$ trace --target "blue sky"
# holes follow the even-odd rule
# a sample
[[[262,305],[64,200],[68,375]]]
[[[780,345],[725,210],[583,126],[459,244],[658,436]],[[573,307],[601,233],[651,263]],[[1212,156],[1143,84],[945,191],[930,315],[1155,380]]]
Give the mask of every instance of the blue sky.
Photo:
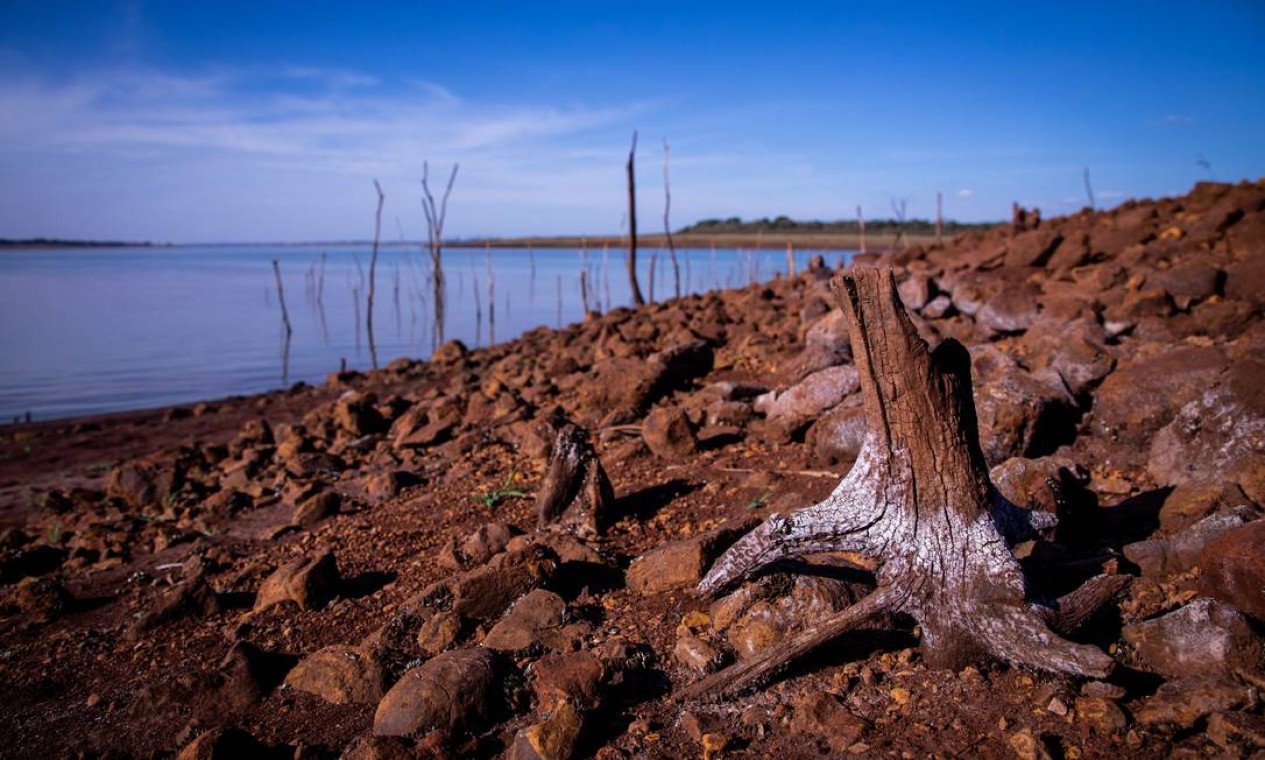
[[[0,7],[0,237],[50,236],[183,242],[366,239],[372,235],[375,177],[386,191],[385,236],[416,238],[424,231],[419,182],[424,161],[445,177],[450,163],[461,163],[447,229],[454,236],[619,232],[624,214],[623,163],[632,129],[639,129],[640,228],[658,230],[662,212],[662,140],[670,140],[674,227],[713,216],[850,218],[859,203],[871,218],[891,215],[892,199],[907,198],[910,216],[930,217],[940,189],[947,216],[967,220],[1004,219],[1014,199],[1055,216],[1083,206],[1082,171],[1088,166],[1099,203],[1183,193],[1199,178],[1254,179],[1265,175],[1265,9],[1261,2],[1183,3],[570,3],[72,2],[6,0]]]

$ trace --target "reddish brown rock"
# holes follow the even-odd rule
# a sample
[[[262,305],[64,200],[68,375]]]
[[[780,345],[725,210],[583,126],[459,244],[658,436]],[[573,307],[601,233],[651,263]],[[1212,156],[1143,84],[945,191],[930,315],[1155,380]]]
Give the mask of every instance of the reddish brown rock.
[[[1173,680],[1161,685],[1154,695],[1148,698],[1136,712],[1137,721],[1143,725],[1174,724],[1183,728],[1192,728],[1203,718],[1213,713],[1234,709],[1248,703],[1251,697],[1247,688],[1230,681],[1195,676],[1191,678]]]
[[[488,633],[481,644],[486,647],[506,652],[537,651],[541,649],[564,650],[575,637],[575,630],[565,631],[563,623],[566,611],[566,602],[555,593],[542,589],[536,589],[529,592],[515,602],[507,613]]]
[[[1004,265],[1010,267],[1031,267],[1044,266],[1056,252],[1063,240],[1063,235],[1051,229],[1042,229],[1023,233],[1015,236],[1009,243],[1004,260]]]
[[[106,483],[106,493],[108,497],[122,500],[128,507],[137,508],[158,505],[178,487],[172,465],[156,459],[145,459],[123,463],[111,470]]]
[[[690,422],[679,406],[659,406],[650,412],[642,422],[642,438],[651,452],[662,459],[679,460],[691,456],[697,451],[698,443]]]
[[[1221,509],[1232,508],[1248,504],[1248,498],[1237,485],[1224,483],[1214,484],[1203,482],[1187,482],[1176,487],[1165,498],[1158,515],[1160,526],[1165,532],[1175,533],[1197,522],[1208,515]]]
[[[297,527],[311,527],[326,519],[338,514],[341,504],[341,496],[333,490],[327,490],[318,493],[303,501],[297,506],[290,522]]]
[[[340,579],[335,558],[333,552],[324,552],[311,559],[296,559],[281,566],[264,581],[257,595],[254,610],[260,611],[285,602],[293,602],[301,609],[308,610],[323,606],[336,592]]]
[[[406,672],[382,699],[377,708],[374,719],[374,734],[381,736],[415,736],[437,729],[456,732],[480,730],[492,724],[505,710],[504,697],[499,686],[508,666],[491,650],[477,648],[445,652]]]
[[[975,315],[977,323],[993,333],[1000,334],[1020,333],[1031,327],[1038,317],[1038,304],[1031,290],[1025,287],[1011,287],[1002,290],[985,302]]]
[[[586,707],[596,707],[600,702],[604,668],[602,662],[593,652],[585,650],[570,653],[546,654],[532,665],[529,672],[532,677],[532,688],[539,704],[552,704],[559,699],[566,699]]]
[[[1050,453],[1073,436],[1078,406],[1060,377],[1047,369],[1031,374],[1021,369],[1012,357],[991,346],[980,346],[971,351],[974,373],[977,379],[973,389],[981,444],[987,462],[997,463],[1012,457],[1035,457]]]
[[[1216,384],[1227,365],[1226,357],[1219,349],[1183,346],[1169,350],[1150,358],[1121,365],[1107,377],[1095,394],[1092,426],[1095,433],[1119,444],[1131,445],[1148,444],[1158,430],[1171,422],[1178,410]]]
[[[1243,615],[1235,608],[1207,598],[1201,598],[1161,617],[1127,626],[1122,631],[1123,639],[1133,647],[1139,659],[1150,670],[1172,678],[1231,676],[1238,669],[1253,670],[1258,666],[1262,643]]]
[[[867,429],[862,407],[842,405],[826,413],[812,424],[806,435],[806,441],[811,447],[818,459],[831,464],[855,461],[861,450]]]
[[[584,715],[567,700],[559,700],[550,707],[541,720],[520,730],[516,735],[508,753],[509,760],[567,760],[574,756],[585,727]]]
[[[833,753],[842,754],[861,739],[868,727],[868,723],[850,711],[832,695],[817,691],[812,691],[800,695],[796,701],[790,727],[793,732],[806,735],[825,743]]]
[[[755,409],[766,416],[770,423],[779,429],[791,432],[802,429],[820,416],[825,411],[837,405],[860,388],[856,367],[849,365],[825,368],[810,375],[795,385],[785,390],[765,394],[756,399]]]
[[[668,542],[636,558],[627,570],[626,581],[628,588],[643,594],[656,593],[676,588],[684,588],[697,584],[709,564],[742,533],[759,523],[757,519],[752,518],[727,525],[705,534],[686,539]]]
[[[1265,623],[1265,520],[1259,520],[1229,531],[1209,543],[1204,549],[1199,561],[1203,571],[1201,583],[1205,593],[1229,603],[1260,621]]]
[[[385,692],[385,674],[382,667],[368,651],[355,647],[340,645],[332,645],[309,655],[290,671],[286,678],[286,684],[297,690],[313,694],[332,704],[377,704]]]
[[[1148,473],[1161,485],[1170,485],[1201,481],[1238,482],[1248,473],[1265,466],[1265,383],[1260,382],[1265,375],[1265,360],[1245,359],[1234,363],[1215,386],[1202,389],[1177,409],[1172,419],[1157,432],[1151,444],[1147,464]]]

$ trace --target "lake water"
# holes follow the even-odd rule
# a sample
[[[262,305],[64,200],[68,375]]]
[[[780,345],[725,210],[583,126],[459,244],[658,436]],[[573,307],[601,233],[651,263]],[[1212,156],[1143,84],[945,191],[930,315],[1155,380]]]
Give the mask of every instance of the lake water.
[[[366,296],[370,248],[363,246],[246,246],[0,251],[0,424],[30,412],[36,420],[169,405],[271,390],[299,381],[318,383],[344,360],[349,368],[366,369],[373,364],[366,328]],[[579,320],[584,315],[579,273],[587,268],[590,308],[631,304],[622,250],[530,249],[449,249],[442,254],[445,286],[444,339],[458,339],[473,347],[510,339],[540,325],[558,326]],[[381,248],[376,272],[375,345],[379,367],[400,356],[428,358],[437,342],[429,257],[416,247]],[[767,280],[787,270],[785,251],[678,250],[683,292],[698,292]],[[653,295],[658,301],[673,295],[673,275],[666,253],[658,254]],[[292,333],[287,356],[272,260],[278,260]],[[640,285],[648,296],[651,249],[639,252]],[[796,252],[798,270],[820,250]],[[842,255],[837,251],[824,253],[832,265]]]

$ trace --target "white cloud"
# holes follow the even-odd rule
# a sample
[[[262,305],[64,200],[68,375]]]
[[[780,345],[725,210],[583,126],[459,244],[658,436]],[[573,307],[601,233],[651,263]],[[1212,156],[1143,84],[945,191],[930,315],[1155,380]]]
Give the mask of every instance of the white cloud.
[[[968,198],[972,196],[973,192],[971,188],[963,188],[958,190],[956,194],[957,198]]]

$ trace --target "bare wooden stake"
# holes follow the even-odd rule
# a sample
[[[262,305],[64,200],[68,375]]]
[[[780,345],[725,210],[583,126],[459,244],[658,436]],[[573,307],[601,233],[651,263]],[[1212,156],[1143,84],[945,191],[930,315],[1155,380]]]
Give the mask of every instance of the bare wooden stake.
[[[671,195],[669,177],[669,144],[665,137],[663,144],[664,148],[664,188],[665,192],[664,223],[665,234],[674,276],[674,296],[679,299],[681,295],[681,287],[680,270],[669,220],[671,203]]]
[[[786,257],[788,269],[788,276],[792,278],[796,276],[796,269],[794,251],[792,243],[788,241],[786,249]]]
[[[980,444],[971,385],[969,352],[951,338],[932,351],[919,336],[902,303],[891,270],[863,268],[842,271],[831,283],[835,296],[847,317],[868,429],[862,451],[850,472],[824,502],[784,515],[775,515],[724,552],[697,587],[701,595],[714,595],[778,560],[825,552],[853,552],[877,563],[875,593],[836,616],[812,623],[804,632],[776,644],[757,657],[707,677],[686,689],[680,698],[723,698],[767,682],[808,652],[888,611],[906,613],[920,624],[923,656],[931,667],[955,668],[988,657],[1047,671],[1102,679],[1113,668],[1114,660],[1098,648],[1062,640],[1047,625],[1057,618],[1057,605],[1028,599],[1024,573],[1009,547],[1054,527],[1055,515],[1018,508],[1003,498],[991,482]],[[1094,580],[1077,602],[1079,619],[1087,617],[1083,608],[1106,600],[1116,585]]]
[[[487,288],[488,315],[489,329],[489,344],[496,344],[496,333],[495,326],[496,322],[495,311],[495,277],[491,253],[489,245],[485,243],[485,257],[488,283]]]
[[[936,197],[936,210],[935,233],[935,243],[936,247],[942,247],[942,192],[937,190]]]
[[[860,238],[860,248],[859,253],[863,255],[867,253],[866,229],[864,217],[862,212],[862,208],[859,204],[857,207],[857,214]]]
[[[638,283],[636,268],[637,246],[635,169],[635,153],[637,142],[637,131],[633,131],[632,142],[626,167],[628,194],[628,227],[629,231],[627,265],[631,293],[634,304],[638,306],[644,305],[645,301]]]
[[[442,247],[447,205],[459,168],[459,164],[454,164],[442,198],[438,206],[429,187],[429,173],[428,162],[424,162],[422,179],[423,193],[422,203],[428,230],[428,248],[431,260],[431,272],[435,318],[432,348],[437,347],[444,339],[446,316],[446,296],[444,274],[442,264]]]
[[[284,298],[284,292],[282,279],[279,267],[279,259],[273,258],[272,262],[278,299],[282,315],[283,328],[287,336],[292,335],[292,328]]]
[[[366,326],[368,342],[371,356],[372,367],[376,369],[378,364],[373,321],[374,303],[376,287],[376,268],[379,250],[381,220],[384,201],[384,194],[377,179],[373,179],[374,186],[377,196],[377,207],[375,217],[375,229],[369,269],[366,310]]]

